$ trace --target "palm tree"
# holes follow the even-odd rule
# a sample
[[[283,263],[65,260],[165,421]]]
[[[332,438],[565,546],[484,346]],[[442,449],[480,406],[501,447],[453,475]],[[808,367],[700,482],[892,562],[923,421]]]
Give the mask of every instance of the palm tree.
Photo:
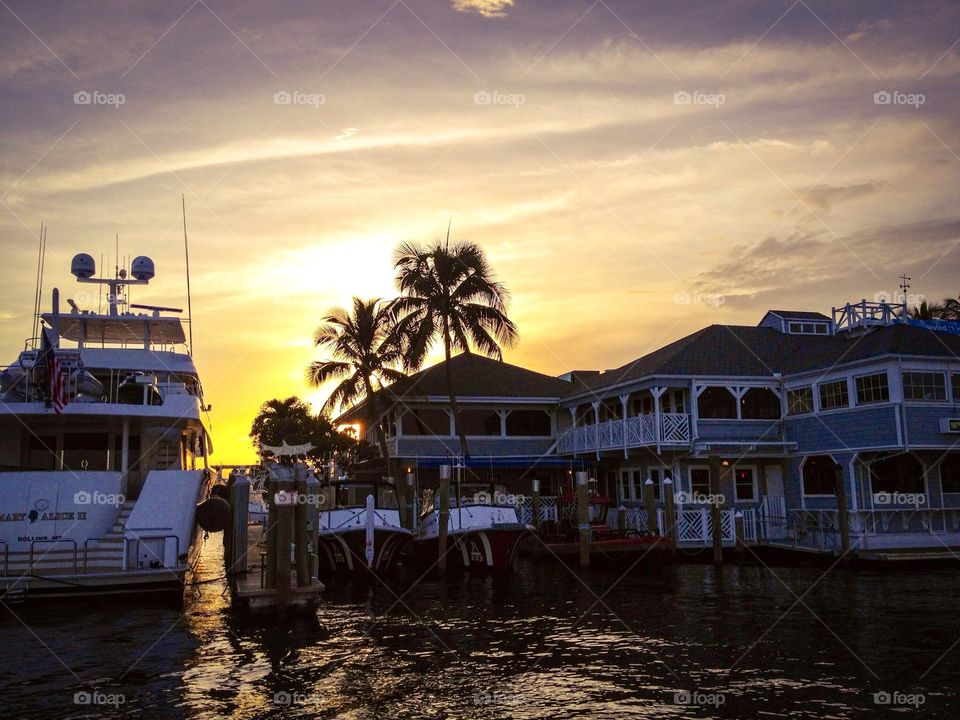
[[[909,316],[914,319],[924,320],[945,319],[945,306],[936,303],[930,304],[924,299],[920,304],[915,306],[909,310]]]
[[[942,309],[941,318],[948,320],[960,320],[960,297],[949,297],[944,299]]]
[[[334,359],[311,362],[306,372],[307,380],[316,387],[331,379],[341,379],[324,404],[323,411],[330,412],[366,400],[366,414],[369,428],[373,429],[389,475],[390,456],[386,443],[386,436],[376,407],[374,394],[376,390],[405,376],[397,367],[403,362],[403,350],[399,342],[389,304],[381,302],[379,298],[364,300],[354,297],[352,303],[352,312],[340,307],[331,309],[315,333],[315,346],[329,349]]]
[[[501,345],[512,346],[517,340],[517,328],[505,313],[509,293],[502,284],[494,280],[483,251],[477,244],[466,242],[450,244],[448,228],[446,244],[438,242],[429,246],[412,243],[403,243],[395,253],[396,282],[401,296],[393,302],[393,311],[398,323],[398,331],[406,337],[405,365],[409,370],[420,367],[432,345],[438,341],[444,345],[445,368],[450,407],[454,416],[462,453],[465,459],[469,456],[466,438],[459,415],[450,362],[454,350],[469,352],[473,349],[502,361]]]

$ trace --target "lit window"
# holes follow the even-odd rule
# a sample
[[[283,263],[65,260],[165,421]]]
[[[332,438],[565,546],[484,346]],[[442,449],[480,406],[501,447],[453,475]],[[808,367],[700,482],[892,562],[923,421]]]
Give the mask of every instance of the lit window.
[[[754,479],[754,473],[752,469],[742,468],[737,468],[734,473],[735,483],[735,498],[737,502],[752,501],[756,501],[756,489]]]

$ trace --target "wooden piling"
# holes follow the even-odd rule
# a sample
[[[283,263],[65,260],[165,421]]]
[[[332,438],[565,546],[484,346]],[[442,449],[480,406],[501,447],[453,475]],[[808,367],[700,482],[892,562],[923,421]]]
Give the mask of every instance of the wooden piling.
[[[850,543],[849,522],[849,518],[847,502],[846,485],[844,479],[844,474],[842,466],[838,466],[835,471],[835,487],[838,515],[838,523],[840,535],[843,562],[847,562],[849,557]]]
[[[229,551],[226,555],[226,572],[228,576],[238,573],[245,573],[248,565],[246,557],[248,537],[247,529],[249,504],[250,482],[248,477],[237,474],[230,489],[230,498],[232,523],[229,536],[230,540]]]
[[[290,595],[291,563],[291,548],[293,532],[295,497],[295,482],[288,476],[276,482],[277,492],[277,522],[275,536],[276,540],[273,555],[275,559],[275,573],[277,596],[277,608],[281,611],[285,611],[289,603]]]
[[[654,536],[660,534],[657,519],[657,514],[656,501],[654,491],[654,483],[652,479],[648,478],[644,483],[643,492],[644,505],[647,517],[647,531]]]
[[[711,497],[712,538],[713,562],[717,566],[723,563],[722,533],[721,520],[722,513],[721,492],[721,482],[722,464],[719,456],[713,455],[709,458],[710,493]]]
[[[590,553],[591,531],[589,513],[588,486],[588,474],[584,471],[577,471],[576,476],[577,508],[580,554],[580,568],[589,570],[590,564]]]
[[[451,465],[440,465],[440,476],[438,530],[438,573],[445,574],[447,567],[446,563],[449,519],[449,494],[451,471]]]
[[[672,553],[676,549],[677,541],[677,522],[675,508],[675,498],[672,479],[666,476],[663,481],[664,522],[665,528],[665,533],[669,540],[668,544]]]
[[[268,509],[268,514],[266,532],[266,543],[264,589],[277,589],[277,564],[276,560],[277,528],[279,519],[277,502],[278,494],[278,482],[272,474],[265,484],[265,498]]]
[[[627,525],[626,520],[627,512],[626,507],[621,505],[618,509],[617,524],[619,533],[625,533],[627,528],[626,525]]]
[[[294,478],[296,502],[294,506],[294,533],[296,576],[296,583],[298,587],[308,587],[311,582],[311,550],[309,541],[310,513],[310,507],[316,508],[316,498],[309,496],[307,482],[307,469],[303,463],[297,463],[294,469]]]
[[[737,554],[742,556],[745,552],[745,531],[743,514],[739,510],[735,512],[734,519],[735,527],[736,549]]]
[[[532,523],[539,534],[541,527],[540,508],[541,504],[540,495],[540,483],[539,479],[533,479],[531,484],[532,490]]]

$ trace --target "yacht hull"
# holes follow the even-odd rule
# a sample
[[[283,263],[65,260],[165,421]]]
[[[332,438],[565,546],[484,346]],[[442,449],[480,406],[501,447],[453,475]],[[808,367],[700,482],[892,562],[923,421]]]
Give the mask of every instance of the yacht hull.
[[[478,571],[508,571],[512,569],[520,541],[528,534],[528,529],[522,525],[511,525],[506,527],[478,528],[451,531],[448,536],[447,567]],[[418,566],[429,569],[436,565],[439,557],[439,539],[435,536],[418,539],[414,544],[414,552]]]
[[[355,529],[347,529],[336,532],[322,532],[318,538],[319,573],[321,577],[346,574],[387,573],[395,569],[411,537],[410,531],[401,528],[389,529],[378,526],[374,532],[374,553],[372,561],[369,565],[366,556],[366,530],[363,526]]]

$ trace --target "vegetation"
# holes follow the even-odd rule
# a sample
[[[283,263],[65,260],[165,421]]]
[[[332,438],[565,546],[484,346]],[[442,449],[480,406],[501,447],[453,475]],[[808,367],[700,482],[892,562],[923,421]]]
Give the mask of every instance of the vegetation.
[[[266,459],[260,445],[280,446],[285,442],[290,445],[313,444],[314,448],[308,454],[308,459],[315,468],[327,462],[336,454],[354,450],[357,445],[356,441],[341,433],[336,431],[329,419],[320,414],[313,414],[309,405],[298,397],[289,397],[285,399],[274,399],[264,402],[254,420],[249,434],[262,460]]]
[[[501,346],[512,346],[517,340],[517,326],[506,316],[507,290],[502,284],[494,280],[483,250],[474,243],[458,242],[451,246],[448,233],[446,244],[420,245],[408,242],[399,247],[395,255],[396,282],[401,295],[391,305],[397,324],[396,332],[405,339],[404,366],[412,370],[420,367],[434,343],[441,342],[444,349],[446,377],[450,407],[453,413],[463,456],[469,458],[469,451],[459,412],[450,363],[454,351],[469,352],[473,349],[501,361],[502,354]]]
[[[919,304],[909,309],[908,313],[911,318],[925,320],[960,320],[960,299],[956,298],[945,298],[942,303],[928,303],[925,299]]]
[[[404,350],[389,305],[378,299],[364,300],[354,297],[351,311],[338,307],[331,309],[315,333],[315,346],[329,350],[333,359],[316,361],[307,368],[307,380],[316,387],[331,379],[341,380],[325,403],[323,410],[330,414],[367,399],[366,414],[368,427],[373,429],[380,451],[389,471],[389,453],[381,415],[373,399],[376,390],[405,376],[397,367],[403,364]]]

